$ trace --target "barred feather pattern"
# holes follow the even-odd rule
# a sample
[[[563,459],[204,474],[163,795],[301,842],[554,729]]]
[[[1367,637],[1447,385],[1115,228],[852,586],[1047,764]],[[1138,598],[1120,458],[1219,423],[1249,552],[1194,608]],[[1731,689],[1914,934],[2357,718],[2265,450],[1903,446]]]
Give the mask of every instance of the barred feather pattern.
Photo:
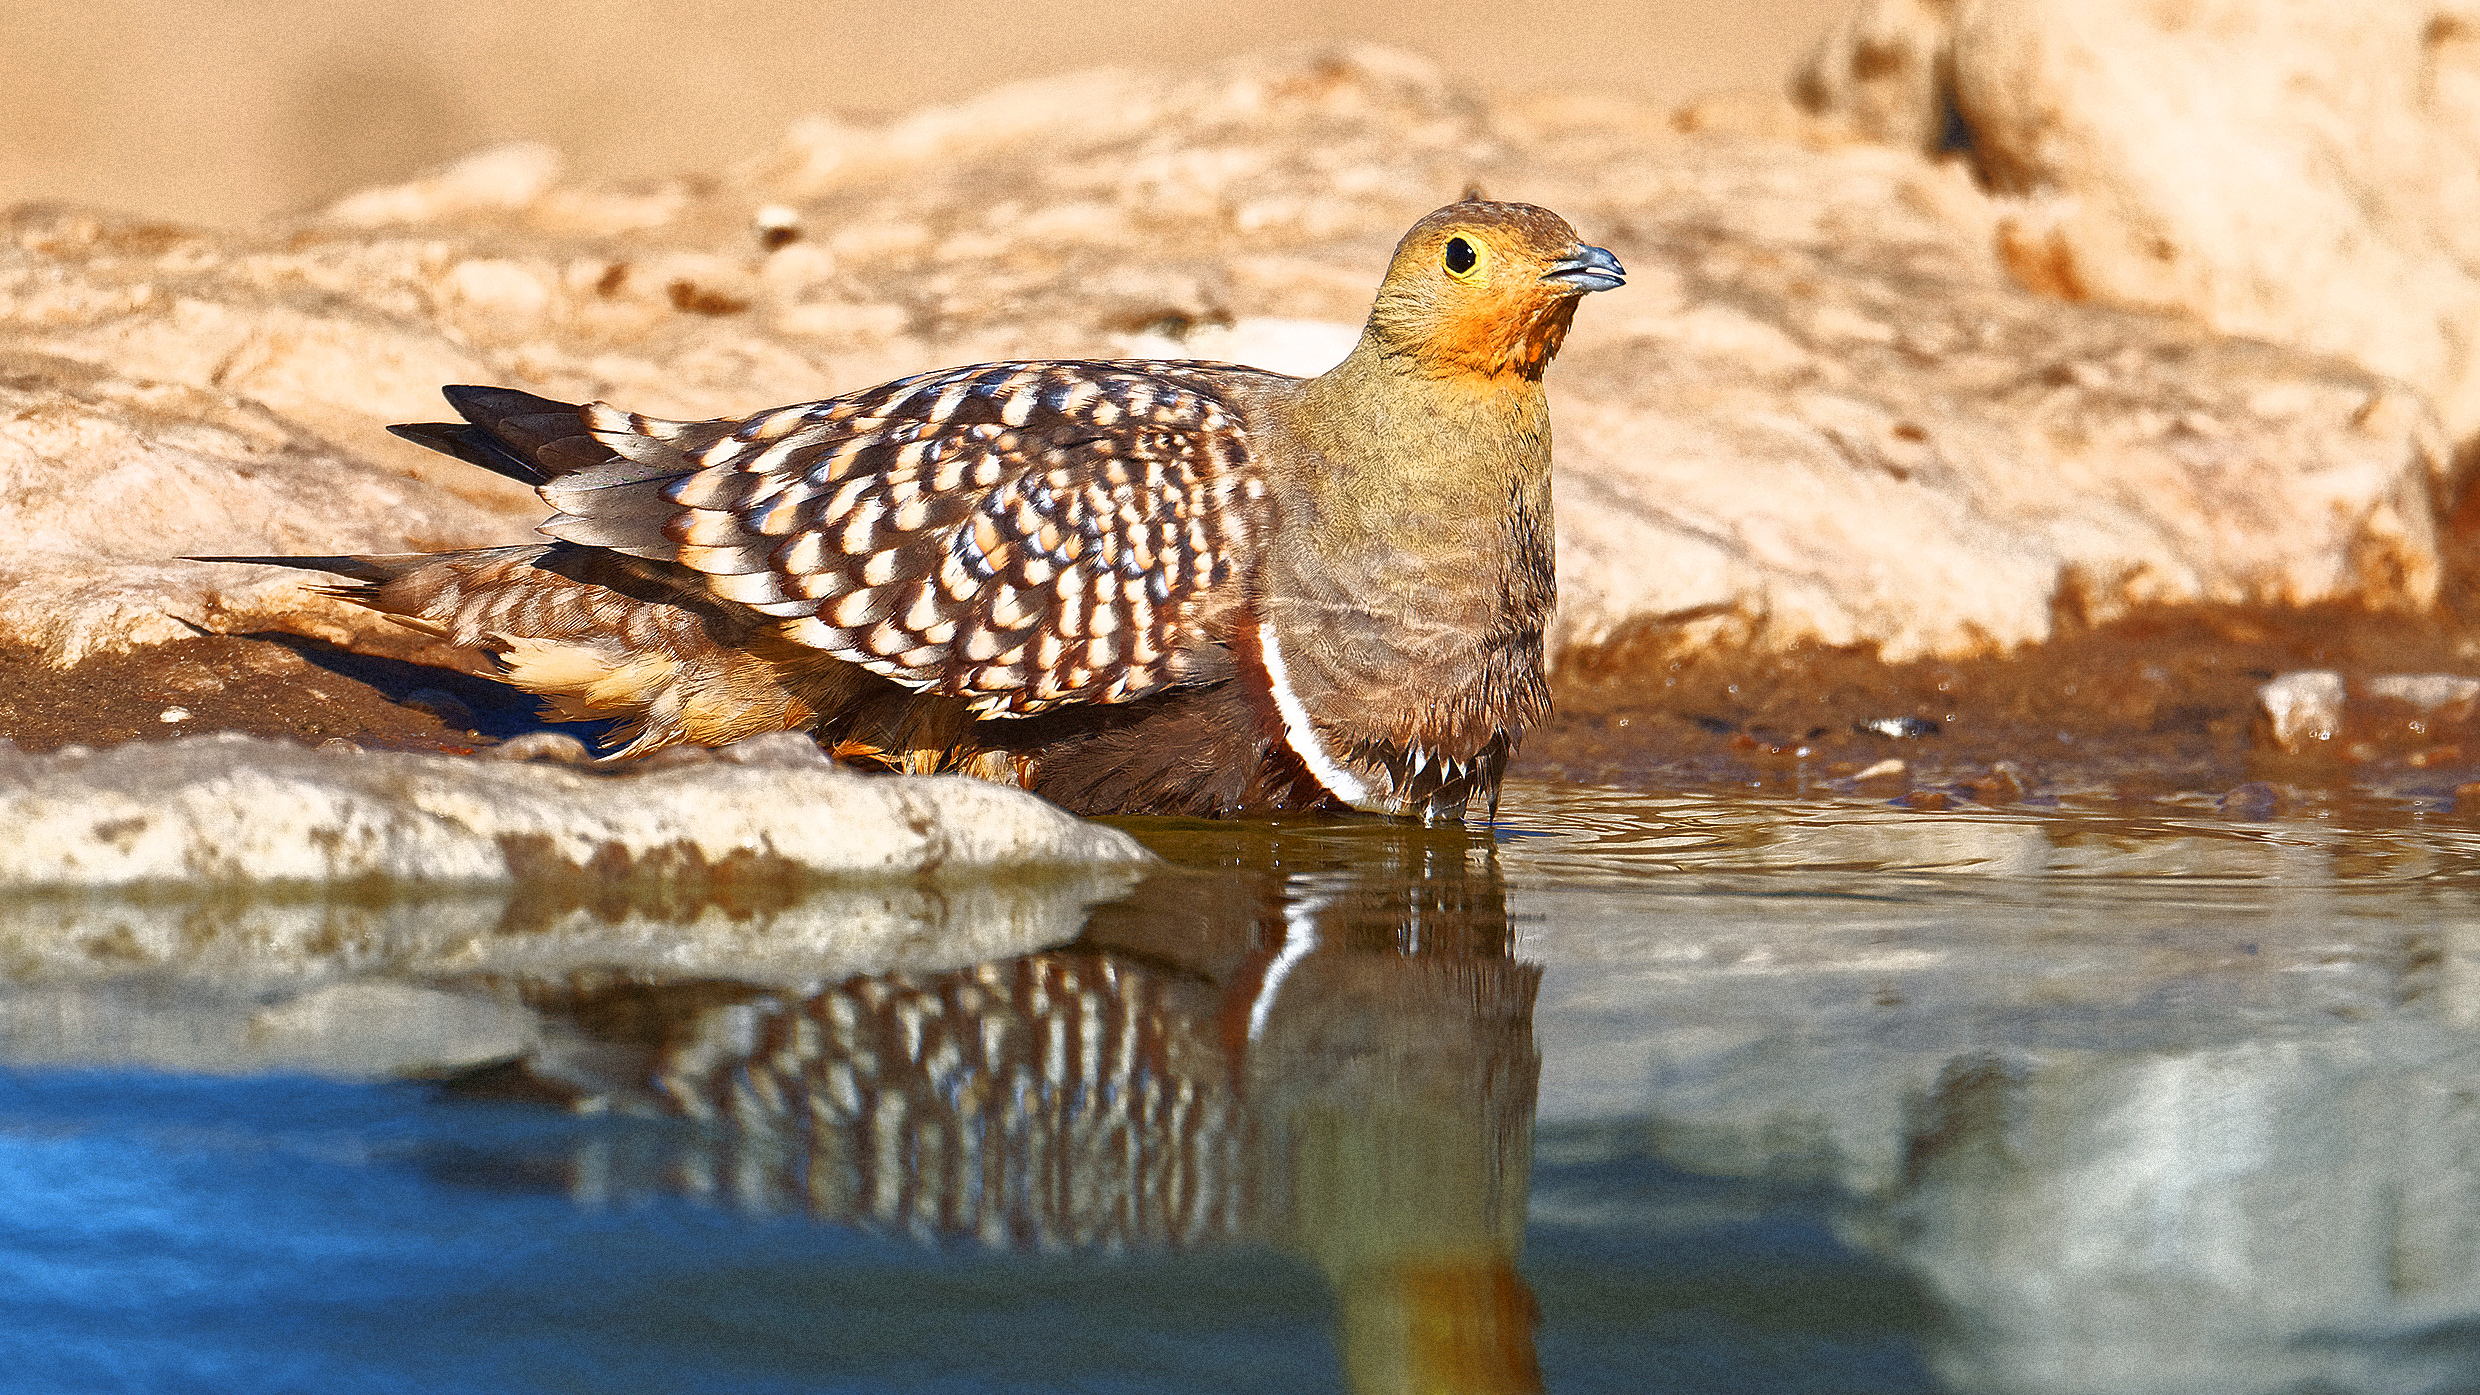
[[[919,375],[845,397],[780,409],[736,424],[666,422],[592,405],[582,417],[597,439],[635,465],[561,493],[563,509],[593,508],[608,493],[615,513],[643,505],[626,486],[652,483],[668,459],[677,475],[659,486],[670,512],[660,525],[675,560],[706,575],[712,593],[784,621],[783,636],[930,694],[962,698],[977,715],[1035,713],[1067,702],[1128,702],[1182,681],[1181,651],[1205,642],[1196,625],[1205,596],[1233,579],[1262,529],[1266,486],[1237,408],[1218,393],[1217,381],[1282,376],[1221,364],[1057,361],[991,364]]]

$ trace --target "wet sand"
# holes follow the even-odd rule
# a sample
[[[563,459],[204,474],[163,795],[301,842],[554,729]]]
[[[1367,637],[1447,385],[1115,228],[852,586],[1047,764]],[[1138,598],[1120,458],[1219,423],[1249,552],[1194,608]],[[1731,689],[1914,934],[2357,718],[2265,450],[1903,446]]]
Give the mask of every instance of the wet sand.
[[[2282,671],[2330,668],[2355,681],[2383,674],[2480,672],[2480,633],[2449,607],[2428,615],[2236,606],[2171,608],[2065,633],[2046,644],[1974,657],[1886,664],[1864,650],[1804,649],[1784,654],[1674,648],[1658,633],[1637,634],[1560,671],[1555,715],[1527,738],[1513,775],[1639,790],[1905,799],[1925,809],[2060,798],[2221,800],[2243,785],[2268,782],[2274,802],[2346,795],[2439,808],[2474,803],[2480,776],[2480,721],[2356,701],[2341,736],[2298,755],[2277,749],[2258,715],[2257,688]],[[0,654],[0,733],[30,752],[223,731],[398,750],[467,753],[544,726],[525,693],[429,663],[353,653],[293,636],[208,636],[55,672],[27,654]]]

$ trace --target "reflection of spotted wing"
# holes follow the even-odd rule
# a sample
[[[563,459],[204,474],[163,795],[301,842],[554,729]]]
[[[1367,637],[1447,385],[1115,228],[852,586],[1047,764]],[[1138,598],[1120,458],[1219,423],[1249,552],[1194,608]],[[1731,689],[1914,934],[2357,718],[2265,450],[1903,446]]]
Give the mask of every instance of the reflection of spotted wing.
[[[1249,546],[1264,488],[1236,411],[1212,393],[1212,376],[1253,370],[1062,362],[986,365],[908,378],[861,394],[775,411],[732,427],[655,421],[592,405],[582,415],[597,439],[635,464],[560,478],[543,491],[564,513],[544,530],[594,544],[659,508],[664,551],[706,576],[712,593],[786,620],[785,635],[922,691],[965,698],[981,713],[1031,713],[1069,701],[1124,702],[1174,682],[1169,660],[1205,591],[1229,579]]]

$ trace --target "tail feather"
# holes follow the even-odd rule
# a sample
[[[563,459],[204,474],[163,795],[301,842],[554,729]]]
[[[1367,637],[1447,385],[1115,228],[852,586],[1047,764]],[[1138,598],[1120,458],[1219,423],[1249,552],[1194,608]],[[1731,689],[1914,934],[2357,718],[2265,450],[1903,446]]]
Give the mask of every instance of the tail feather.
[[[678,508],[662,494],[669,482],[696,469],[683,445],[722,439],[732,422],[670,423],[571,405],[508,389],[456,386],[442,390],[463,421],[394,426],[393,434],[536,488],[558,512],[541,530],[556,541],[438,553],[309,556],[215,555],[186,560],[267,565],[326,575],[312,591],[352,602],[472,655],[464,671],[492,676],[545,699],[556,717],[618,719],[612,738],[628,756],[679,743],[720,744],[762,731],[808,728],[825,712],[847,713],[846,737],[901,753],[912,764],[957,746],[961,731],[914,738],[906,728],[922,699],[839,659],[774,635],[774,618],[710,594],[704,576],[678,564],[664,526]],[[943,722],[968,721],[960,704],[931,702]]]
[[[609,462],[615,453],[594,438],[587,429],[578,406],[508,388],[460,385],[442,388],[443,395],[465,420],[451,423],[415,423],[390,426],[391,434],[537,488],[574,472]]]
[[[536,488],[559,513],[542,528],[549,536],[650,560],[671,560],[678,547],[663,531],[675,508],[662,494],[668,484],[696,469],[678,442],[637,432],[645,419],[625,417],[606,408],[584,408],[511,389],[464,385],[442,388],[443,394],[465,420],[459,423],[416,423],[389,427],[395,435]],[[699,441],[728,432],[730,423],[665,423],[687,429]]]
[[[388,426],[389,433],[535,488],[547,483],[552,476],[535,463],[508,450],[482,430],[468,423],[413,423]]]

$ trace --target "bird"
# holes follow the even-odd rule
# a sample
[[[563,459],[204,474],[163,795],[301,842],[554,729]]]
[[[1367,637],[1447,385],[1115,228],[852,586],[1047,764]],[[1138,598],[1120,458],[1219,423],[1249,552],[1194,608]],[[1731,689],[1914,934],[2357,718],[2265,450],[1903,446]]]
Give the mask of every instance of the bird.
[[[1624,285],[1623,265],[1546,208],[1468,197],[1417,220],[1397,245],[1357,342],[1342,363],[1313,378],[1207,361],[1050,360],[951,367],[735,420],[676,421],[489,386],[443,388],[460,421],[392,426],[394,434],[532,486],[553,512],[529,545],[389,556],[216,558],[305,568],[338,577],[321,588],[461,648],[495,678],[542,698],[550,719],[616,718],[607,759],[801,729],[848,765],[920,774],[958,772],[1028,789],[1078,814],[1230,816],[1356,811],[1441,822],[1463,819],[1477,798],[1493,819],[1508,757],[1550,709],[1543,636],[1554,602],[1550,419],[1542,381],[1583,295]]]

